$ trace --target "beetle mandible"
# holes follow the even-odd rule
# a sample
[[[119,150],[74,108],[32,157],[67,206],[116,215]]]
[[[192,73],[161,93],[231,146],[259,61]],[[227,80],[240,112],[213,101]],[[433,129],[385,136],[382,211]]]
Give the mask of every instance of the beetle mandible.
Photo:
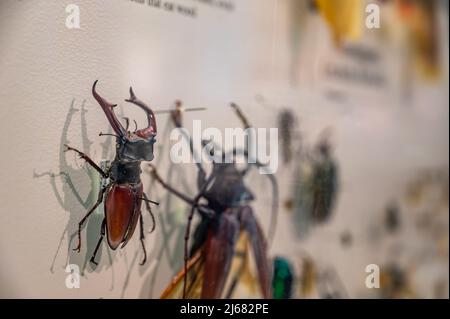
[[[96,92],[96,85],[98,81],[95,81],[92,88],[92,94],[102,108],[115,133],[116,141],[116,156],[107,172],[103,170],[96,163],[85,154],[78,150],[67,145],[65,151],[74,151],[100,174],[106,182],[100,189],[97,201],[78,224],[78,245],[74,250],[80,252],[81,246],[81,229],[84,222],[104,200],[104,217],[101,228],[101,235],[90,261],[96,265],[95,257],[105,234],[110,248],[114,250],[120,246],[124,248],[132,236],[139,220],[140,226],[140,239],[144,254],[141,266],[146,262],[146,251],[144,243],[144,233],[143,220],[141,212],[141,205],[143,201],[153,221],[152,232],[155,227],[155,221],[149,203],[159,204],[148,199],[143,190],[143,186],[140,177],[141,172],[140,163],[144,161],[152,161],[154,157],[153,148],[157,131],[155,114],[147,105],[136,97],[130,86],[130,98],[125,101],[136,105],[146,112],[148,123],[147,127],[133,132],[128,131],[128,125],[124,128],[117,118],[113,109],[116,105],[108,102]],[[100,133],[99,135],[109,135]]]

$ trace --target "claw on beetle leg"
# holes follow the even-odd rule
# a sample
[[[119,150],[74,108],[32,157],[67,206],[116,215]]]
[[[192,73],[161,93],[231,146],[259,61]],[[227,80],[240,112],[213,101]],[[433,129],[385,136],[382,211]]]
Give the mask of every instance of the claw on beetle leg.
[[[145,240],[144,231],[143,222],[142,213],[140,216],[139,222],[140,220],[140,241],[143,249],[144,257],[141,263],[140,264],[141,266],[145,264],[147,257],[147,255],[144,240]]]
[[[95,261],[94,258],[91,258],[90,261],[92,263],[97,266],[98,266],[98,262]]]
[[[98,242],[96,246],[93,254],[90,260],[90,262],[91,262],[97,266],[98,266],[98,264],[95,260],[95,258],[97,254],[99,248],[105,235],[106,231],[105,232],[106,223],[106,219],[104,219],[102,223],[101,230],[101,235]]]

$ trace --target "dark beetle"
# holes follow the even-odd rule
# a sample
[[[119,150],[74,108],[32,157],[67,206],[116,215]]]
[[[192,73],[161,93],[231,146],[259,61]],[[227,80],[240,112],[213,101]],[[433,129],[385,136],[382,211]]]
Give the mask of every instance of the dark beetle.
[[[109,103],[96,92],[96,80],[92,88],[92,94],[104,111],[115,133],[116,139],[116,156],[106,173],[85,154],[67,145],[65,151],[74,151],[100,174],[108,182],[100,189],[98,200],[79,223],[78,232],[78,245],[74,250],[80,252],[81,246],[81,227],[86,220],[104,200],[104,218],[101,228],[101,235],[90,262],[96,264],[95,257],[103,238],[106,234],[109,247],[115,251],[121,244],[122,249],[133,235],[139,218],[140,226],[140,238],[144,253],[142,264],[146,262],[146,252],[144,242],[143,220],[141,213],[141,203],[144,202],[153,220],[152,232],[155,226],[155,221],[149,205],[150,201],[144,193],[140,177],[141,171],[140,165],[141,161],[153,161],[153,148],[157,131],[155,115],[152,110],[135,96],[130,86],[130,98],[125,101],[135,104],[146,112],[148,124],[146,128],[131,132],[127,131],[129,127],[124,128],[117,118],[113,110],[116,105]]]
[[[325,138],[317,144],[316,157],[313,162],[312,187],[313,196],[312,215],[313,219],[318,223],[326,222],[330,217],[335,205],[339,184],[338,167],[332,155],[332,147],[328,140]]]
[[[290,262],[286,258],[280,257],[275,257],[273,262],[274,266],[272,281],[273,295],[273,299],[290,299],[292,295],[295,274],[292,266]]]
[[[192,296],[196,279],[202,279],[200,298],[219,298],[224,295],[224,289],[228,280],[237,241],[242,233],[247,233],[256,262],[260,287],[264,298],[270,298],[270,267],[267,260],[267,242],[260,226],[256,219],[250,203],[255,198],[244,182],[244,178],[250,166],[240,171],[234,162],[228,163],[221,162],[213,162],[212,172],[208,176],[200,163],[198,167],[199,171],[197,182],[199,191],[197,196],[192,199],[178,191],[163,181],[151,164],[152,172],[155,179],[165,188],[190,204],[191,208],[185,238],[185,259],[184,269],[162,294],[161,298],[166,298],[174,294],[183,277],[183,297]],[[194,233],[194,242],[188,254],[188,240],[190,236],[190,227],[195,209],[199,212],[202,218]],[[274,213],[276,213],[278,191],[276,181],[273,175],[268,175],[274,188]],[[250,126],[238,107],[233,104],[234,108],[244,124],[246,129]],[[230,296],[238,279],[238,273],[226,294]],[[188,287],[187,281],[188,272],[194,272],[200,268],[199,272],[189,276],[191,280]],[[198,203],[202,197],[207,203]],[[247,150],[243,150],[243,155],[248,156]],[[271,222],[271,226],[275,226],[274,218]],[[256,166],[263,166],[257,162]],[[190,152],[194,152],[192,146]],[[189,144],[193,145],[192,139]],[[231,151],[236,154],[236,150]]]
[[[278,126],[280,130],[281,140],[281,148],[283,157],[283,161],[285,164],[289,164],[293,156],[293,149],[294,131],[297,125],[297,120],[294,113],[290,109],[286,108],[281,111],[278,116]]]

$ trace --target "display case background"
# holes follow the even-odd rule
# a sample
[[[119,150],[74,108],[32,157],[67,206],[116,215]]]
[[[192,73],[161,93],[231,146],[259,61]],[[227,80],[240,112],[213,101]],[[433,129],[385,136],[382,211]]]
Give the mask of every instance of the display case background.
[[[197,17],[193,18],[160,10],[126,0],[102,1],[83,1],[5,0],[0,5],[0,150],[0,297],[51,298],[157,298],[181,265],[183,256],[180,245],[185,207],[175,199],[170,200],[172,213],[166,210],[167,202],[154,210],[157,220],[157,230],[146,238],[149,259],[144,267],[137,266],[142,252],[136,235],[124,250],[108,253],[103,244],[100,265],[94,270],[87,264],[79,289],[67,289],[65,285],[67,262],[86,266],[86,249],[96,243],[100,224],[98,216],[83,229],[83,251],[79,254],[72,251],[75,241],[69,248],[68,236],[75,231],[78,222],[95,200],[96,175],[72,154],[62,154],[62,143],[83,149],[96,161],[112,157],[113,143],[97,134],[109,130],[108,122],[91,95],[92,82],[99,78],[98,91],[109,100],[119,104],[119,111],[144,125],[142,112],[122,101],[128,97],[128,87],[132,85],[137,95],[155,109],[171,108],[175,99],[181,99],[188,106],[209,108],[206,112],[186,114],[186,126],[190,127],[192,119],[201,119],[203,127],[239,127],[240,123],[227,105],[232,101],[239,103],[256,127],[274,127],[278,108],[288,106],[295,110],[308,143],[313,144],[324,127],[331,126],[341,177],[338,203],[331,222],[313,229],[305,241],[297,240],[292,229],[291,214],[281,206],[278,228],[269,256],[288,256],[295,264],[297,256],[306,251],[320,263],[334,266],[351,297],[371,296],[375,293],[365,288],[365,266],[374,263],[380,264],[397,257],[408,263],[419,244],[416,233],[406,226],[396,238],[400,248],[392,250],[391,239],[372,244],[367,240],[370,227],[381,219],[386,205],[393,198],[401,197],[406,186],[421,169],[443,169],[448,176],[448,72],[444,72],[442,81],[432,85],[414,82],[407,101],[402,97],[395,81],[381,94],[359,94],[357,89],[349,88],[350,98],[344,101],[332,101],[323,94],[320,81],[313,81],[314,66],[310,62],[316,52],[323,53],[333,46],[327,27],[322,21],[312,21],[314,28],[304,33],[302,41],[308,45],[296,66],[298,81],[292,81],[292,2],[287,0],[257,0],[235,1],[235,9],[231,12],[192,1],[173,0],[197,8]],[[247,181],[257,197],[255,211],[264,228],[268,227],[271,195],[269,185],[263,177],[253,173]],[[446,279],[448,296],[448,257],[446,265],[441,263],[420,265],[421,275],[415,278],[419,296],[433,297],[431,285],[437,277]],[[155,160],[166,178],[170,163],[168,158],[169,136],[163,134],[169,118],[162,115],[157,118],[159,129]],[[291,194],[293,167],[282,167],[281,160],[278,175],[282,202]],[[81,29],[66,29],[66,5],[76,3],[81,9]],[[177,182],[187,193],[195,194],[193,165],[183,165],[175,172],[183,172],[187,185]],[[387,77],[395,79],[400,61],[388,48],[382,50],[387,58]],[[143,175],[144,186],[151,198],[165,199],[165,191],[151,185],[148,175]],[[448,16],[442,13],[443,47],[442,55],[448,57]],[[339,240],[341,233],[348,230],[353,234],[353,246],[343,250]],[[74,191],[60,176],[51,177],[61,171],[67,172],[83,203],[76,198]],[[262,107],[254,98],[261,93],[274,107]],[[172,236],[164,235],[163,226],[174,229]],[[170,249],[171,261],[162,247],[164,242]],[[448,58],[443,60],[443,70],[448,69]],[[150,220],[144,211],[146,226],[150,227]]]

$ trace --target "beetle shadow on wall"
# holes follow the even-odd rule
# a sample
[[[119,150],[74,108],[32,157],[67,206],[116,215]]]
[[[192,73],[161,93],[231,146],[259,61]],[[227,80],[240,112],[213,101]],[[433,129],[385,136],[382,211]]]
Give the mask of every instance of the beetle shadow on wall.
[[[146,299],[151,298],[158,298],[161,291],[155,291],[161,272],[165,264],[169,267],[171,275],[175,275],[183,265],[185,228],[190,207],[185,204],[175,205],[181,201],[169,192],[165,192],[162,197],[157,191],[157,183],[152,179],[149,183],[147,189],[152,197],[160,199],[160,205],[157,209],[158,215],[157,222],[158,232],[155,238],[155,245],[149,259],[154,262],[151,272],[144,278],[140,294],[140,298]],[[180,165],[169,162],[165,179],[170,185],[178,185],[185,194],[193,197],[195,189],[190,183],[184,167]],[[155,164],[156,167],[160,167],[164,159],[162,155],[169,153],[163,143],[158,144],[158,154],[160,154]],[[164,132],[161,136],[169,136],[170,130],[174,128],[172,122],[168,119]],[[167,278],[168,284],[171,278]]]
[[[87,132],[85,100],[81,104],[80,109],[75,108],[76,100],[72,99],[61,134],[59,146],[59,168],[56,174],[53,170],[41,173],[34,172],[34,178],[49,177],[51,188],[62,210],[69,213],[69,220],[61,235],[51,265],[50,270],[53,274],[56,261],[59,255],[65,238],[68,237],[66,261],[63,268],[68,264],[77,264],[82,274],[93,271],[98,272],[111,266],[114,283],[114,274],[112,266],[113,257],[110,250],[106,248],[108,256],[108,262],[99,262],[98,267],[89,262],[100,236],[101,223],[104,217],[102,204],[88,219],[82,229],[82,254],[72,250],[77,245],[77,231],[79,222],[87,212],[96,202],[101,180],[99,174],[93,169],[83,162],[76,162],[81,166],[73,167],[67,161],[66,156],[72,156],[64,152],[64,144],[72,144],[68,138],[68,133],[76,114],[80,111],[81,136],[82,144],[80,150],[89,155],[92,143],[89,139]],[[101,146],[101,159],[108,158],[111,152],[112,139],[109,135]],[[97,255],[96,260],[102,261],[103,244]],[[77,144],[73,146],[78,148]]]
[[[157,236],[157,244],[150,259],[156,261],[155,265],[152,270],[144,280],[144,284],[141,289],[140,297],[145,299],[158,297],[162,291],[155,291],[160,272],[164,268],[162,261],[165,258],[170,269],[171,275],[175,276],[177,272],[181,269],[183,263],[184,249],[184,244],[185,228],[190,207],[184,204],[182,210],[178,207],[174,207],[173,203],[178,200],[173,194],[167,193],[161,202],[164,203],[160,220],[158,224],[160,231]],[[173,185],[180,185],[185,194],[190,194],[189,190],[193,188],[188,186],[183,169],[175,164],[170,164],[167,174],[166,180]],[[184,216],[184,220],[180,221],[177,216],[180,212]],[[169,277],[167,282],[169,284]]]

